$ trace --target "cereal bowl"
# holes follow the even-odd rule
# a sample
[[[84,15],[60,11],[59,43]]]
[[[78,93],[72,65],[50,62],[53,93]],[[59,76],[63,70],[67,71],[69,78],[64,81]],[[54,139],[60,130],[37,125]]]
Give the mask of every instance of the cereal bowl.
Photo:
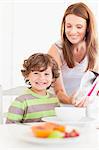
[[[84,116],[85,118],[85,109],[87,108],[77,107],[73,107],[75,106],[67,107],[64,106],[60,107],[55,107],[55,111],[57,118],[63,121],[76,121],[74,122],[81,120]]]

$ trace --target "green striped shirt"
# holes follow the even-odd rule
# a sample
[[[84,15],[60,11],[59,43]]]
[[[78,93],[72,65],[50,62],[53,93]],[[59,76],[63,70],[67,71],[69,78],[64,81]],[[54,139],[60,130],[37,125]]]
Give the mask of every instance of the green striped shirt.
[[[15,123],[19,122],[21,123],[34,122],[41,121],[41,118],[44,117],[56,115],[55,114],[54,108],[57,106],[59,106],[59,102],[57,97],[54,95],[50,93],[46,93],[48,94],[46,96],[42,96],[35,93],[30,89],[27,89],[24,93],[24,94],[18,97],[14,100],[9,108],[8,114],[7,115],[7,119],[6,123]]]

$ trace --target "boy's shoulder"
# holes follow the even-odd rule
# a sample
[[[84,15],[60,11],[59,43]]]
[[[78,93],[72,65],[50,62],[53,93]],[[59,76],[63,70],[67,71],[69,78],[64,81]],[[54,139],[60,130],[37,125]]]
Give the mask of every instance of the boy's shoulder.
[[[16,99],[17,100],[23,102],[25,100],[32,99],[36,98],[35,97],[31,91],[30,89],[26,88],[21,95],[17,96]]]
[[[58,97],[53,93],[49,91],[48,90],[49,98],[57,97],[56,98]]]
[[[51,96],[55,96],[55,94],[51,92],[47,91],[47,93]]]
[[[28,100],[33,99],[31,100],[35,99],[39,99],[37,98],[41,99],[39,98],[41,97],[31,91],[31,89],[25,89],[27,90],[23,91],[24,92],[20,95],[16,97],[16,100],[22,102],[26,100]],[[49,91],[47,91],[47,96],[43,97],[45,98],[49,98],[47,99],[52,98],[57,98],[57,96],[53,93]]]
[[[17,97],[16,96],[16,100],[23,101],[29,99],[33,99],[35,97],[31,94],[25,94],[21,95]]]

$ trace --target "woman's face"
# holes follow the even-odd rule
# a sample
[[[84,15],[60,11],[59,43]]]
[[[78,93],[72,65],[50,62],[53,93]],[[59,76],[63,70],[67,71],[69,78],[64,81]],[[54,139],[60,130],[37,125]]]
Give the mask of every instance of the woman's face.
[[[84,39],[86,33],[86,29],[87,25],[86,20],[81,17],[79,17],[73,14],[70,14],[66,16],[65,21],[65,33],[68,40],[73,44],[77,44]]]

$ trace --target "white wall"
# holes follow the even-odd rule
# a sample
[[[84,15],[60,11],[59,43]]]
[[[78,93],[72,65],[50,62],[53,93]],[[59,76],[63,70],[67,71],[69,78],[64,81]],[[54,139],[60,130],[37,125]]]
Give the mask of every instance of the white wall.
[[[20,70],[22,66],[23,60],[35,52],[47,52],[52,43],[56,41],[60,38],[60,29],[62,17],[67,6],[68,5],[74,2],[78,2],[80,0],[49,0],[51,1],[45,0],[11,0],[0,0],[0,53],[0,84],[3,84],[4,87],[10,87],[12,86],[24,84],[24,81],[22,76],[20,72]],[[99,15],[98,17],[99,11],[99,3],[94,0],[83,0],[81,1],[87,3],[94,13],[97,20],[98,22]]]
[[[14,52],[14,68],[13,66],[14,71],[13,74],[14,78],[14,82],[13,84],[19,84],[23,81],[23,77],[21,76],[20,69],[23,62],[23,59],[26,58],[32,54],[36,52],[47,52],[52,43],[58,39],[60,35],[60,24],[63,13],[64,5],[65,4],[61,2],[62,3],[20,3],[16,3],[14,9],[14,16],[15,14],[14,22],[15,26],[14,27],[14,48],[13,46]],[[17,58],[16,55],[19,55]]]
[[[2,84],[6,86],[11,86],[12,82],[12,70],[13,72],[12,68],[13,54],[12,56],[13,50],[13,46],[12,48],[13,42],[13,18],[12,20],[13,16],[13,3],[9,3],[4,1],[0,1],[0,84]]]
[[[47,52],[49,47],[50,47],[53,42],[56,41],[59,36],[60,32],[60,24],[64,10],[64,3],[62,0],[57,2],[54,1],[48,2],[40,0],[32,1],[21,0],[21,1],[12,1],[8,0],[8,1],[3,0],[5,1],[0,1],[0,9],[1,13],[0,20],[2,22],[0,28],[0,58],[1,56],[0,63],[0,67],[2,71],[0,71],[0,84],[1,84],[5,87],[9,87],[17,85],[24,84],[24,81],[22,76],[20,72],[20,70],[22,66],[23,60],[35,52]]]

